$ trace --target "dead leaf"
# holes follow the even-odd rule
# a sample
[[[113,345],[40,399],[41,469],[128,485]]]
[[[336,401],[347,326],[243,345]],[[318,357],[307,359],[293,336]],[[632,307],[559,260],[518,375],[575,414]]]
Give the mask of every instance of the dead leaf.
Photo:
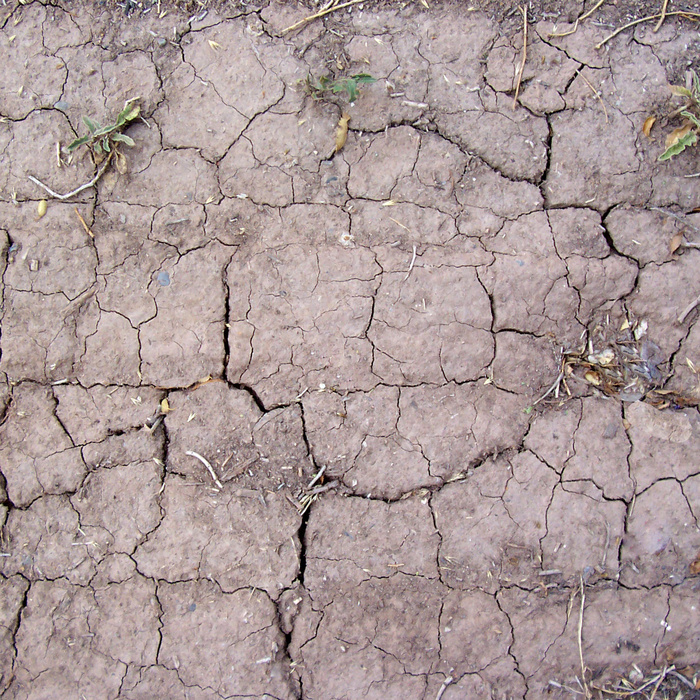
[[[47,200],[43,199],[39,201],[37,208],[37,212],[38,218],[42,218],[46,213],[47,209]]]
[[[169,405],[168,399],[167,398],[163,398],[160,403],[160,409],[161,413],[166,414],[172,411],[172,410]]]
[[[683,241],[684,236],[683,232],[676,233],[671,239],[669,245],[670,253],[672,254],[676,252],[680,247]]]
[[[600,377],[597,372],[587,371],[584,376],[587,381],[595,386],[600,386],[602,382]]]
[[[347,113],[343,113],[338,122],[335,138],[335,153],[338,153],[344,146],[347,140],[349,123],[351,118]]]
[[[217,51],[223,48],[218,42],[212,40],[208,40],[208,42],[213,51]]]
[[[689,571],[691,575],[695,575],[700,574],[700,555],[699,553],[695,560],[691,563],[689,567]]]
[[[116,156],[116,167],[118,172],[123,175],[127,173],[127,160],[125,156],[121,153],[117,151],[115,154]]]
[[[656,116],[650,116],[645,119],[642,130],[645,136],[650,137],[650,133],[653,126],[656,120]]]
[[[666,149],[668,149],[672,146],[676,144],[681,139],[690,132],[692,125],[689,123],[680,128],[675,129],[666,137],[665,144]]]

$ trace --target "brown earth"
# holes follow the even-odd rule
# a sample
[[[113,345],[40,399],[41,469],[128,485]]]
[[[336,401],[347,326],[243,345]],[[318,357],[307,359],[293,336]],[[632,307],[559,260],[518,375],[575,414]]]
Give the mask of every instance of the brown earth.
[[[590,3],[536,3],[531,7],[528,48],[517,109],[511,106],[522,49],[521,14],[498,3],[446,4],[416,2],[355,4],[286,34],[283,30],[312,10],[296,3],[4,3],[0,11],[0,271],[2,278],[0,480],[0,690],[6,698],[348,698],[505,698],[582,697],[582,663],[589,688],[673,664],[691,677],[700,670],[700,417],[697,410],[700,331],[697,308],[678,318],[700,294],[699,150],[658,163],[673,106],[667,84],[683,82],[686,68],[700,66],[697,26],[676,16],[628,29],[598,50],[593,47],[623,21],[648,13],[647,3],[610,3],[560,38]],[[540,403],[560,370],[561,351],[594,354],[600,330],[614,328],[622,348],[642,342],[644,391],[605,392],[574,373]],[[82,115],[106,122],[137,96],[144,118],[128,127],[127,174],[110,167],[96,185],[63,202],[49,198],[29,174],[59,193],[73,190],[96,174],[87,147],[59,157],[57,149],[85,132]],[[315,101],[301,87],[306,76],[359,74],[377,77],[350,106],[342,94]],[[334,156],[336,124],[344,110],[352,117],[346,145]],[[650,400],[652,386],[674,392],[664,402]],[[648,115],[659,117],[649,139],[641,131]],[[50,199],[41,219],[37,202]]]

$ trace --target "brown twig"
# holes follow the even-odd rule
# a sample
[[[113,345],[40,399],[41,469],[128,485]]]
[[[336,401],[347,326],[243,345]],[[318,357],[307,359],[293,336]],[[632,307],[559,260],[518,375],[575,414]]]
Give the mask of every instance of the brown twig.
[[[94,235],[90,228],[89,227],[80,213],[77,207],[75,207],[74,210],[86,232],[90,237],[94,239]]]
[[[649,21],[654,19],[658,19],[661,15],[652,15],[631,22],[617,29],[607,37],[597,44],[595,45],[595,49],[599,49],[609,41],[625,30],[641,23]],[[674,11],[672,12],[667,12],[666,16],[680,15],[686,17],[691,17],[700,19],[700,13],[685,11]]]
[[[599,91],[593,86],[591,82],[587,79],[583,73],[579,71],[579,74],[589,87],[595,96],[599,101],[603,109],[605,117],[606,124],[609,123],[608,113]]]
[[[653,30],[654,33],[658,32],[662,25],[665,19],[668,4],[668,0],[663,0],[663,3],[661,11],[659,20]]]
[[[517,106],[518,97],[522,79],[527,56],[527,3],[520,8],[523,15],[523,43],[522,58],[518,74],[515,88],[515,92],[513,100],[512,109],[515,110]]]
[[[284,34],[299,28],[314,20],[324,16],[330,13],[364,1],[365,0],[350,0],[344,3],[327,8],[307,17],[284,29],[281,33]]]
[[[66,200],[95,185],[106,170],[111,160],[114,151],[111,151],[93,179],[70,192],[66,194],[60,194],[55,192],[36,178],[30,175],[28,177],[29,180],[43,188],[45,191],[53,197],[60,200]]]

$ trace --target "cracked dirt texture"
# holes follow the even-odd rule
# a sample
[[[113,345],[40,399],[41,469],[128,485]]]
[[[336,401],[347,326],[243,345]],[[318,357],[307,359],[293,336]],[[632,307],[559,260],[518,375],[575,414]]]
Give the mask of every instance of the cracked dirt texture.
[[[698,242],[698,184],[700,150],[659,165],[662,141],[640,133],[645,116],[669,108],[668,83],[679,83],[700,47],[696,28],[670,16],[657,34],[642,24],[594,50],[621,15],[607,6],[570,36],[558,37],[585,8],[573,1],[548,14],[534,9],[519,104],[511,108],[522,38],[516,21],[451,4],[359,5],[284,35],[309,9],[292,3],[229,4],[218,12],[138,11],[128,15],[113,5],[33,2],[0,7],[0,334],[0,693],[6,698],[307,698],[512,698],[569,697],[549,681],[575,687],[580,668],[575,591],[586,582],[581,648],[590,674],[601,683],[640,668],[700,663],[700,417],[696,408],[660,410],[643,401],[623,403],[587,388],[568,401],[533,404],[558,374],[560,348],[576,348],[601,318],[645,320],[669,387],[692,395],[700,365],[698,310],[679,323],[678,314],[700,294],[698,247],[671,252],[668,241],[685,226],[669,212],[687,212],[685,236]],[[128,174],[108,170],[96,186],[36,217],[42,193],[28,174],[65,193],[91,178],[95,170],[83,148],[69,166],[57,167],[56,148],[83,133],[82,115],[105,121],[138,95],[144,119],[129,126]],[[327,73],[369,72],[378,79],[354,102],[310,99],[298,81]],[[347,144],[334,156],[335,126],[344,109],[352,116]],[[299,500],[312,487],[319,490],[306,511]],[[75,214],[76,205],[95,237],[88,235]],[[210,461],[221,489],[197,456]]]

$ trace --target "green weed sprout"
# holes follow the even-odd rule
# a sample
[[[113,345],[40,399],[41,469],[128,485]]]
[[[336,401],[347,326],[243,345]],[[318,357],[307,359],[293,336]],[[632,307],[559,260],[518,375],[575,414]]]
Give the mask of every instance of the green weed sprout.
[[[674,96],[683,98],[687,103],[673,114],[680,114],[684,119],[684,124],[670,133],[666,138],[666,150],[659,158],[659,162],[668,160],[684,151],[688,146],[693,146],[697,143],[700,132],[700,80],[695,70],[689,70],[688,87],[678,86],[670,86]]]
[[[329,93],[336,94],[340,94],[345,93],[349,102],[355,102],[359,95],[360,86],[375,83],[377,78],[365,73],[361,73],[350,76],[334,79],[329,76],[323,76],[316,78],[310,73],[303,82],[306,90],[313,98],[319,100],[327,97]]]
[[[114,123],[103,127],[97,122],[85,116],[81,117],[89,132],[89,134],[78,138],[68,145],[67,150],[73,152],[82,145],[86,145],[98,155],[109,155],[114,149],[115,145],[121,143],[131,147],[135,145],[134,140],[120,131],[140,115],[140,107],[134,102],[139,98],[132,98],[126,102],[122,111],[118,114]]]

